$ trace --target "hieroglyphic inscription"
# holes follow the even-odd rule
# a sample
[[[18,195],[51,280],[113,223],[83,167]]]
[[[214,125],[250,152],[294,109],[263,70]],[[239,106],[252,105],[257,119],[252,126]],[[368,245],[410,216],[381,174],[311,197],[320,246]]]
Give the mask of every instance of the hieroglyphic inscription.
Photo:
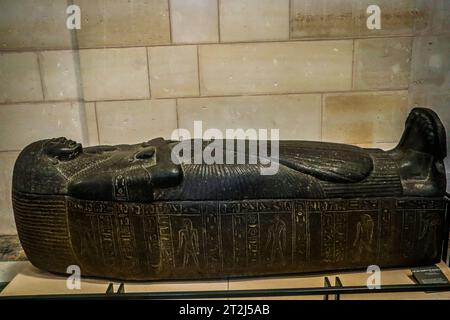
[[[259,222],[259,217],[258,213],[249,213],[247,216],[247,266],[258,266],[259,262],[260,252],[259,254],[260,249],[260,245]]]
[[[347,213],[336,213],[334,216],[335,219],[334,224],[335,225],[334,230],[334,258],[333,262],[340,263],[344,261],[346,257],[346,253],[347,237],[348,236],[347,229],[348,226],[347,221]]]
[[[401,253],[404,258],[409,258],[414,256],[414,250],[416,245],[417,237],[417,220],[418,216],[416,212],[412,210],[405,210],[402,215],[403,221],[402,220],[401,239]]]
[[[218,211],[217,204],[208,204],[203,206],[203,211],[205,231],[206,264],[208,269],[217,271],[223,268],[222,250],[221,229],[221,217]]]
[[[159,214],[157,216],[159,234],[160,256],[160,263],[159,268],[161,269],[165,268],[170,269],[175,266],[174,255],[172,244],[172,233],[169,215]]]
[[[443,218],[439,211],[433,210],[424,210],[420,215],[419,232],[419,236],[418,240],[422,247],[415,249],[418,251],[424,251],[429,257],[433,258],[437,258],[440,253],[440,239],[439,234],[442,234],[443,225],[444,223]]]
[[[147,270],[156,272],[160,267],[160,257],[161,255],[160,251],[158,225],[157,217],[154,215],[148,215],[146,214],[143,219],[143,227],[145,246],[146,256],[146,260],[144,264],[147,265]]]
[[[385,201],[381,203],[379,210],[379,217],[380,215],[378,230],[379,230],[378,241],[378,245],[377,258],[388,262],[395,253],[393,249],[392,244],[394,240],[395,232],[395,220],[393,214],[394,209],[393,205],[393,201]]]
[[[311,243],[310,234],[309,215],[307,210],[306,201],[299,201],[295,202],[293,216],[293,228],[295,228],[293,239],[293,260],[295,264],[303,265],[307,263],[310,259],[310,249]]]
[[[132,203],[124,202],[100,202],[71,199],[68,203],[73,239],[78,239],[74,245],[80,254],[81,259],[96,259],[100,256],[105,269],[111,264],[121,265],[123,270],[129,268],[157,275],[162,274],[246,274],[263,270],[292,272],[322,270],[327,268],[365,265],[386,261],[390,263],[397,259],[400,263],[414,257],[437,256],[444,211],[443,201],[434,200],[353,199],[331,200],[261,200],[229,201]],[[89,250],[88,242],[95,243],[97,251]]]
[[[348,233],[348,212],[355,210],[361,210],[369,205],[370,207],[370,203],[365,203],[345,200],[339,201],[332,200],[334,201],[308,201],[307,206],[312,213],[320,215],[321,223],[321,258],[324,263],[330,263],[332,264],[341,263],[346,260]]]
[[[234,267],[245,267],[246,265],[246,216],[239,214],[233,214],[232,217],[233,246],[233,261]]]
[[[123,263],[128,267],[135,268],[138,264],[138,258],[136,252],[135,238],[132,222],[130,216],[132,212],[139,212],[143,209],[138,205],[131,206],[123,203],[119,203],[115,208],[116,221],[118,245],[122,260]]]
[[[112,216],[110,215],[102,215],[98,217],[99,221],[98,220],[100,235],[100,241],[102,254],[105,264],[114,263],[117,253],[115,248],[114,239],[114,232]]]

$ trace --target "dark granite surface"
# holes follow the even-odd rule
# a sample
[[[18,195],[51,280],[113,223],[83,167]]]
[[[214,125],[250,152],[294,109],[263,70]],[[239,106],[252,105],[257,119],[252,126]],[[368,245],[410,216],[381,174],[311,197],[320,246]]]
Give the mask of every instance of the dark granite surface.
[[[17,235],[4,235],[0,237],[0,261],[26,261],[27,259],[25,254],[20,244],[19,239]]]

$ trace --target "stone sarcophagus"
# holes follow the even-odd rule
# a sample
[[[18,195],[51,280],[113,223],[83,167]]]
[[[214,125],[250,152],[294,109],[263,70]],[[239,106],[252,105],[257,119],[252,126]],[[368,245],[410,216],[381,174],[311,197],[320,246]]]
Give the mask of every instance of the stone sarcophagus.
[[[226,164],[173,161],[174,151],[180,142],[157,139],[134,145],[100,146],[83,148],[79,143],[61,138],[39,141],[31,144],[22,151],[15,165],[12,198],[18,234],[28,258],[37,268],[64,274],[69,265],[79,265],[83,275],[129,280],[176,279],[197,279],[365,268],[373,263],[382,267],[424,265],[440,261],[444,232],[446,178],[443,160],[446,156],[446,137],[444,127],[435,113],[425,108],[416,108],[409,115],[401,141],[394,150],[366,149],[340,144],[300,141],[279,141],[277,160],[279,166],[276,174],[261,175],[262,163]],[[199,150],[191,150],[190,155],[193,159]],[[202,141],[200,151],[204,151],[207,141]]]

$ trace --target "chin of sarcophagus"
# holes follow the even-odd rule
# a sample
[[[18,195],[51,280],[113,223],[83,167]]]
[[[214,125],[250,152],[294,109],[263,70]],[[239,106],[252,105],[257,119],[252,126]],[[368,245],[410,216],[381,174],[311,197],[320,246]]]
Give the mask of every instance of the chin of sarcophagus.
[[[134,145],[83,147],[76,142],[61,138],[38,141],[24,149],[16,162],[13,180],[13,205],[19,237],[28,258],[38,268],[57,273],[65,273],[69,265],[79,265],[82,275],[128,280],[197,279],[311,272],[365,268],[370,265],[384,267],[428,265],[440,261],[445,229],[446,203],[444,199],[446,184],[443,160],[446,156],[446,139],[444,127],[435,113],[425,108],[415,108],[407,119],[404,133],[397,147],[392,150],[366,149],[342,144],[299,141],[280,141],[277,150],[278,171],[270,175],[261,175],[262,163],[230,164],[213,164],[173,161],[173,154],[180,142],[157,139]],[[201,152],[208,143],[203,140]],[[223,152],[231,145],[225,143]]]

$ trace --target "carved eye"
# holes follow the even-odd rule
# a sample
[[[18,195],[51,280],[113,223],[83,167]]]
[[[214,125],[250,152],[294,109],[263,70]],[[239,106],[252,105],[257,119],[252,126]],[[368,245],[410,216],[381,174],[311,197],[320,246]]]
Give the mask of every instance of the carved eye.
[[[155,148],[153,147],[149,147],[139,152],[135,155],[135,159],[145,160],[148,159],[152,158],[155,152]]]

